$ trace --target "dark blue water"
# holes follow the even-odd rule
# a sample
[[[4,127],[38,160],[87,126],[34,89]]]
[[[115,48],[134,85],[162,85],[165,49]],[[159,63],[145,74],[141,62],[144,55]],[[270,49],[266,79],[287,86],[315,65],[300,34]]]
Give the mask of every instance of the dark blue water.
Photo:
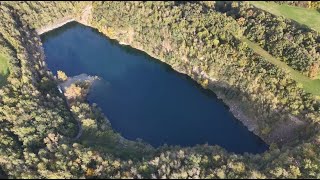
[[[252,133],[236,119],[232,115],[222,101],[217,99],[214,93],[204,89],[188,77],[176,72],[166,65],[142,52],[129,47],[120,45],[115,41],[109,39],[91,28],[73,22],[53,31],[46,33],[42,37],[48,67],[56,74],[56,70],[62,70],[69,76],[74,76],[83,73],[99,76],[103,79],[94,85],[88,97],[89,102],[98,104],[110,121],[114,129],[128,139],[133,140],[139,138],[156,147],[164,144],[186,146],[201,144],[219,145],[232,152],[241,153],[245,152],[258,153],[265,151],[268,147],[261,139]]]

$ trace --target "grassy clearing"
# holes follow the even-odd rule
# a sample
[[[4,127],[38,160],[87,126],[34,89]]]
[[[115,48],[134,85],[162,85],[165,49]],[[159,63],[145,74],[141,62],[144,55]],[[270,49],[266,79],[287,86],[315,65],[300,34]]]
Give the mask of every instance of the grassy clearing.
[[[250,3],[259,8],[278,16],[282,16],[286,18],[291,19],[301,24],[305,25],[314,30],[320,32],[320,13],[316,10],[286,5],[285,4],[281,5],[277,4],[273,2],[251,1]],[[320,97],[320,75],[315,79],[313,80],[297,71],[293,69],[285,63],[277,59],[271,55],[257,44],[252,42],[245,38],[242,39],[256,52],[265,58],[270,62],[287,71],[291,74],[292,79],[302,84],[305,91]]]
[[[255,52],[259,54],[263,57],[270,62],[287,71],[291,74],[291,78],[298,82],[302,84],[305,91],[317,96],[320,96],[320,79],[317,79],[313,80],[297,71],[293,69],[285,63],[277,59],[271,55],[257,44],[252,42],[249,40],[245,38],[242,38],[242,41],[246,42],[250,48],[252,48]]]
[[[283,4],[284,5],[280,5],[273,2],[252,1],[250,3],[258,8],[262,9],[278,16],[283,16],[286,18],[291,19],[299,23],[307,26],[316,31],[320,32],[320,13],[316,10],[299,7],[291,6]]]
[[[8,57],[6,55],[2,54],[0,54],[0,87],[1,87],[6,84],[6,79],[9,73],[8,62]]]

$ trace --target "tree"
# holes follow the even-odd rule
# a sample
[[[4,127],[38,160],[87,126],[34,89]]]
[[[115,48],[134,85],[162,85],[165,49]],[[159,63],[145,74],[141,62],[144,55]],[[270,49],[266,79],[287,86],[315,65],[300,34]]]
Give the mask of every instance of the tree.
[[[214,39],[213,42],[213,43],[216,48],[219,44],[219,40],[218,39]]]
[[[66,81],[68,77],[67,76],[65,73],[65,72],[58,70],[57,72],[57,76],[59,80],[64,81]]]
[[[84,127],[89,128],[96,128],[96,125],[95,120],[87,118],[87,119],[82,120],[82,123]]]
[[[72,84],[67,88],[66,89],[66,90],[64,94],[68,99],[76,99],[76,98],[81,96],[82,94],[82,88],[78,86],[74,85],[76,84]]]

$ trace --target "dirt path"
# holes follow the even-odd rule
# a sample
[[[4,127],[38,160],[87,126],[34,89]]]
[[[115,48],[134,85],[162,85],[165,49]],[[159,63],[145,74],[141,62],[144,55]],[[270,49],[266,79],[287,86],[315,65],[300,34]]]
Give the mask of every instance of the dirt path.
[[[92,17],[92,4],[88,5],[87,5],[82,12],[82,14],[79,19],[78,21],[83,24],[86,25],[88,25],[89,27]]]
[[[72,115],[75,120],[76,120],[78,128],[79,129],[77,135],[73,138],[71,139],[74,141],[78,140],[82,135],[83,131],[82,125],[79,118],[77,117],[71,112]],[[70,110],[70,106],[67,100],[68,107]]]

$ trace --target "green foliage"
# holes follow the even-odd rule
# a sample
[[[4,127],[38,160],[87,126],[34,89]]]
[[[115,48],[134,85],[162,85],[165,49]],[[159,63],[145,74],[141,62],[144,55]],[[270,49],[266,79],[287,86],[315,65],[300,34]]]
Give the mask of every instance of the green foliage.
[[[252,42],[245,38],[241,39],[248,44],[250,48],[252,48],[254,51],[262,56],[271,63],[283,69],[288,72],[289,72],[290,77],[296,81],[296,82],[301,83],[302,86],[305,91],[312,94],[316,96],[318,95],[319,97],[320,93],[320,82],[319,78],[314,79],[310,79],[310,78],[302,74],[296,70],[295,70],[283,62],[280,61],[272,56],[258,45],[257,44]]]
[[[223,5],[219,5],[216,9],[221,12],[225,12],[230,16],[236,19],[244,19],[242,26],[246,29],[244,35],[250,40],[258,44],[272,55],[283,61],[294,69],[297,70],[306,75],[313,78],[317,76],[320,59],[320,54],[319,50],[320,45],[318,42],[320,37],[318,32],[302,26],[292,20],[286,19],[281,16],[277,16],[241,1],[238,6],[232,6],[232,2],[227,2]],[[253,4],[260,6],[259,2],[254,2]]]
[[[320,173],[318,152],[320,151],[319,124],[319,104],[310,94],[306,94],[288,74],[253,51],[240,39],[243,33],[247,34],[234,19],[211,9],[216,3],[162,2],[79,2],[0,2],[0,43],[5,45],[9,60],[10,72],[7,85],[0,90],[0,157],[1,173],[11,178],[267,178],[318,178]],[[185,148],[177,147],[163,147],[155,149],[143,143],[126,140],[112,130],[111,125],[97,107],[88,105],[82,98],[69,105],[56,88],[57,83],[52,73],[48,72],[44,62],[44,56],[39,37],[35,30],[65,17],[78,18],[83,7],[91,4],[93,8],[91,25],[100,31],[132,46],[143,50],[176,68],[180,68],[209,88],[224,95],[224,100],[237,100],[239,107],[247,109],[246,113],[257,120],[258,133],[266,129],[266,134],[275,129],[277,123],[287,123],[288,116],[293,114],[308,126],[308,132],[313,135],[293,147],[284,146],[280,151],[275,145],[270,151],[260,155],[245,154],[241,155],[229,153],[217,146],[198,146]],[[306,44],[315,37],[312,32],[295,39]],[[278,24],[272,28],[280,33],[284,21],[280,19]],[[83,132],[79,139],[74,138],[79,131],[76,121],[80,122]],[[243,7],[232,2],[232,8]],[[212,79],[218,79],[217,83],[212,83]],[[201,72],[206,78],[198,77]],[[295,138],[301,138],[298,134],[294,134]],[[311,42],[310,47],[315,46]]]

